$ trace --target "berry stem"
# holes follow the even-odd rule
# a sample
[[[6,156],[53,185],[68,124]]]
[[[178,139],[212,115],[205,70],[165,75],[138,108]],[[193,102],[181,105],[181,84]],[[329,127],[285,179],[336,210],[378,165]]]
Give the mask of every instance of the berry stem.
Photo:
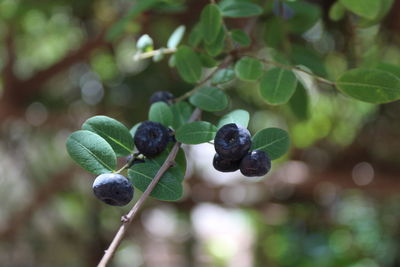
[[[181,142],[176,142],[168,156],[149,185],[142,195],[129,212],[127,215],[122,216],[121,220],[122,224],[119,229],[98,265],[98,267],[105,267],[109,262],[115,253],[120,244],[125,236],[129,226],[133,220],[135,216],[139,210],[143,205],[147,199],[158,182],[171,166],[174,166],[176,157],[180,147],[181,147]],[[200,117],[202,112],[200,109],[196,108],[193,112],[188,122],[192,122],[198,120]]]

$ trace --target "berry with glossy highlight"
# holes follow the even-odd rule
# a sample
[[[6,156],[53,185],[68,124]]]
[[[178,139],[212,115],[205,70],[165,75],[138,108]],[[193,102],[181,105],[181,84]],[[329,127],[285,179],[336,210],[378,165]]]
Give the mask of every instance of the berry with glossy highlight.
[[[171,93],[167,91],[158,91],[154,93],[153,94],[150,98],[149,103],[150,101],[150,105],[154,103],[159,102],[159,101],[164,102],[168,104],[171,104],[173,99],[174,99],[174,95]]]
[[[148,157],[152,157],[156,156],[165,150],[166,147],[170,138],[170,136],[166,127],[159,123],[150,121],[143,121],[135,133],[134,138],[134,143],[139,152]]]
[[[220,155],[216,153],[213,159],[213,165],[216,170],[223,172],[233,172],[239,169],[240,161],[235,161],[221,157]]]
[[[271,161],[267,154],[263,151],[259,150],[254,150],[246,155],[241,161],[240,166],[240,170],[243,175],[251,177],[254,176],[262,176],[266,174],[267,174],[271,167]]]
[[[214,146],[216,151],[219,155],[225,159],[235,160],[239,160],[245,156],[248,152],[251,146],[251,136],[249,131],[245,128],[239,125],[234,123],[230,123],[225,125],[218,130],[215,137],[214,142]]]
[[[93,191],[96,197],[107,204],[114,206],[123,206],[127,204],[132,200],[134,192],[132,185],[128,180],[128,179],[123,176],[119,174],[113,173],[106,173],[98,176],[95,180],[93,184]]]

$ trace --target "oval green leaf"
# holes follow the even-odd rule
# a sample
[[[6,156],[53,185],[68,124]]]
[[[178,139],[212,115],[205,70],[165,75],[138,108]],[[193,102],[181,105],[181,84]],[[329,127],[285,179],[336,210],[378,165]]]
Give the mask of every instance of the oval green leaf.
[[[233,40],[243,46],[249,46],[251,42],[250,37],[243,31],[239,29],[235,29],[231,31],[231,35]]]
[[[222,26],[222,20],[221,13],[218,6],[214,4],[209,4],[203,8],[200,18],[200,22],[203,36],[203,40],[208,44],[209,44],[213,43],[216,39]]]
[[[220,120],[218,124],[218,128],[220,128],[226,124],[233,123],[239,124],[245,128],[247,128],[249,122],[250,116],[248,112],[244,110],[240,109],[236,109],[238,110],[234,110],[227,114],[223,116]]]
[[[252,150],[261,150],[267,153],[271,160],[275,160],[285,154],[289,149],[290,142],[289,137],[287,132],[279,128],[266,128],[256,133],[252,139]]]
[[[235,72],[231,69],[220,69],[214,74],[211,80],[212,83],[215,84],[219,84],[228,82],[234,79],[235,77]]]
[[[167,47],[170,48],[175,48],[178,46],[182,39],[185,32],[185,27],[186,26],[182,25],[178,27],[174,30],[174,31],[169,38],[167,42]]]
[[[264,74],[260,81],[260,90],[261,94],[266,101],[270,104],[274,104],[275,105],[287,103],[295,91],[297,83],[296,77],[292,71],[281,68],[271,68]]]
[[[193,109],[191,105],[186,102],[180,102],[176,103],[171,106],[171,110],[173,115],[173,123],[172,125],[175,130],[177,129],[186,123],[190,119]]]
[[[191,83],[196,83],[200,79],[202,72],[202,67],[201,62],[199,58],[195,52],[190,48],[186,46],[181,46],[178,50],[175,55],[175,61],[177,69],[180,75],[186,82]]]
[[[225,31],[223,27],[221,27],[216,39],[211,43],[205,43],[205,48],[208,54],[214,57],[218,55],[224,50],[225,42]]]
[[[168,127],[168,126],[172,125],[173,121],[173,115],[171,110],[169,106],[164,102],[157,102],[153,104],[152,104],[149,111],[149,120],[151,121],[158,122]]]
[[[373,19],[379,14],[381,5],[381,0],[362,0],[364,1],[356,0],[339,0],[339,2],[349,10],[354,13],[362,17],[369,19]]]
[[[161,200],[166,201],[174,201],[179,200],[182,196],[183,192],[183,188],[181,182],[183,178],[174,176],[177,174],[176,171],[171,171],[171,169],[165,173],[154,188],[150,194],[151,197]],[[135,164],[133,167],[128,170],[128,176],[132,184],[139,190],[143,192],[145,191],[157,173],[161,166],[156,160],[151,160],[144,163]]]
[[[221,5],[221,10],[223,17],[240,18],[245,17],[256,16],[262,14],[263,10],[260,6],[252,3],[246,2],[229,2],[226,4]]]
[[[262,75],[263,67],[262,63],[258,60],[250,57],[242,57],[235,65],[235,71],[236,75],[240,80],[247,81],[254,81],[256,80]]]
[[[87,130],[93,132],[97,134],[106,140],[111,146],[115,152],[117,156],[126,156],[132,153],[134,145],[133,140],[129,131],[128,128],[118,121],[112,118],[105,116],[96,116],[91,118],[90,118],[83,123],[82,128],[83,130]]]
[[[306,120],[310,117],[309,104],[309,98],[307,93],[302,83],[298,83],[297,87],[295,92],[291,98],[288,103],[290,108],[290,109],[297,119],[302,120]]]
[[[212,112],[224,110],[228,105],[228,99],[226,94],[221,90],[215,87],[202,87],[193,95],[189,98],[190,103],[199,108],[206,111]]]
[[[217,130],[217,127],[208,122],[202,121],[198,121],[190,123],[184,125],[176,131],[176,135],[175,136],[178,141],[185,144],[199,144],[207,142],[214,138]]]
[[[344,93],[356,99],[367,102],[377,104],[391,102],[400,99],[400,79],[391,73],[376,69],[354,69],[346,72],[340,76],[336,83],[337,88]]]
[[[104,173],[108,173],[114,171],[116,167],[117,163],[116,157],[115,153],[109,143],[100,136],[90,131],[84,130],[80,130],[71,134],[68,138],[66,142],[66,147],[69,154],[71,158],[83,168],[88,171],[97,175]]]

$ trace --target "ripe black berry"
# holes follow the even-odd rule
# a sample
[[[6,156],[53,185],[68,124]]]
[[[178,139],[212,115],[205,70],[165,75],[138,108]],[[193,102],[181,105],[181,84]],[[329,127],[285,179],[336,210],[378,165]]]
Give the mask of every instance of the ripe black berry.
[[[239,160],[245,156],[248,152],[251,146],[251,136],[248,130],[241,126],[234,123],[230,123],[225,125],[217,131],[214,141],[215,150],[219,155],[225,159],[235,160]]]
[[[168,104],[171,104],[173,99],[174,99],[174,95],[171,93],[167,91],[158,91],[154,93],[153,94],[150,98],[150,104],[152,104],[160,101],[164,102]]]
[[[95,180],[93,184],[93,191],[96,197],[107,204],[114,206],[123,206],[127,204],[132,200],[134,191],[131,183],[123,176],[119,174],[111,173],[105,173],[107,174],[102,174],[98,176]]]
[[[213,165],[216,170],[223,172],[233,172],[239,169],[240,161],[234,161],[227,159],[222,158],[219,154],[216,153],[213,159]]]
[[[264,151],[259,150],[255,150],[245,156],[241,161],[240,166],[240,170],[243,175],[251,177],[252,176],[262,176],[266,174],[270,170],[271,166],[271,161],[268,156]]]
[[[166,147],[169,140],[169,134],[167,128],[161,124],[156,122],[148,121],[144,121],[138,128],[134,136],[134,141],[135,145],[140,153],[141,153],[147,157],[153,157],[159,154],[164,151]]]

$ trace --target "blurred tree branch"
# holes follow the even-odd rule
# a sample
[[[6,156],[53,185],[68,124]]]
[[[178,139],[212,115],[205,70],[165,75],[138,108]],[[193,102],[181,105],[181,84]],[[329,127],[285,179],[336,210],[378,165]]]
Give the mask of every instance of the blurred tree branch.
[[[26,80],[18,80],[13,72],[13,66],[15,59],[15,50],[12,38],[13,34],[10,28],[7,38],[7,52],[9,56],[8,60],[3,72],[4,82],[4,91],[0,101],[0,120],[4,120],[8,117],[16,117],[21,116],[25,112],[24,108],[26,103],[43,88],[43,84],[60,72],[64,71],[74,64],[86,59],[90,56],[91,52],[98,48],[105,46],[109,43],[104,39],[106,30],[102,30],[99,34],[92,39],[88,39],[86,43],[82,44],[78,50],[72,51],[59,61],[58,62],[43,70],[37,72],[30,78]]]

